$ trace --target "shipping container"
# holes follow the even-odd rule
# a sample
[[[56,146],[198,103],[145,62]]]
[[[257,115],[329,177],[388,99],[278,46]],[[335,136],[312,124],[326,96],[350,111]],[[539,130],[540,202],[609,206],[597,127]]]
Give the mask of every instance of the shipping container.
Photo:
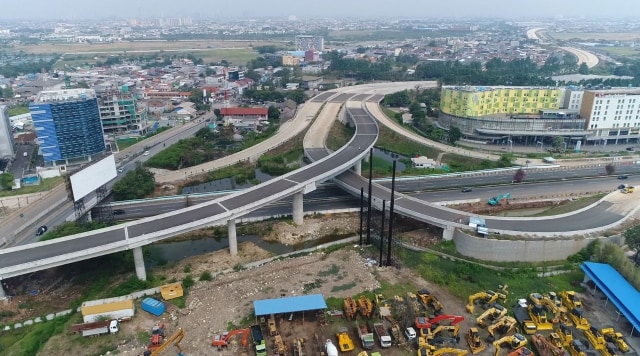
[[[83,317],[83,321],[86,323],[94,322],[103,319],[115,319],[129,317],[133,317],[135,312],[134,305],[132,300],[128,300],[124,301],[87,306],[82,306],[81,310]]]
[[[156,316],[160,316],[165,311],[165,307],[164,303],[160,301],[153,298],[145,298],[142,302],[142,310],[146,311]]]

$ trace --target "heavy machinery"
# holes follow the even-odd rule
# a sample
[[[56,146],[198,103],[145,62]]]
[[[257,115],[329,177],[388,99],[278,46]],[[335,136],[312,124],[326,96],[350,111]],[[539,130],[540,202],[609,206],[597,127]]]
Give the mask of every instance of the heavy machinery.
[[[590,328],[590,324],[588,320],[583,316],[583,310],[580,308],[574,308],[569,314],[569,316],[572,321],[577,329],[583,330],[587,330]]]
[[[604,328],[599,331],[605,338],[607,342],[611,342],[615,343],[617,347],[621,352],[625,352],[629,351],[629,347],[625,340],[621,332],[616,332],[614,328]]]
[[[274,341],[273,350],[275,355],[284,355],[287,353],[288,349],[281,335],[277,335],[274,337]]]
[[[456,338],[458,337],[459,329],[459,325],[439,325],[434,329],[424,328],[420,329],[420,336],[428,340],[434,339],[438,335],[443,332],[448,332],[451,337]]]
[[[543,305],[541,301],[543,297],[540,293],[533,293],[529,294],[529,301],[534,305],[539,306]]]
[[[418,356],[436,356],[447,355],[460,356],[464,356],[468,354],[468,350],[457,349],[448,347],[444,348],[438,348],[432,345],[427,345],[423,347],[419,347],[418,352]]]
[[[228,332],[223,332],[225,333],[219,335],[215,335],[212,340],[212,346],[216,347],[220,350],[225,347],[229,346],[230,342],[235,335],[242,335],[241,343],[243,347],[246,347],[248,343],[248,337],[250,333],[251,329],[249,327],[244,329],[239,329]]]
[[[343,304],[343,308],[345,316],[349,319],[353,319],[356,315],[358,311],[358,309],[357,305],[355,301],[352,297],[347,297],[346,299],[345,297]]]
[[[159,347],[163,344],[166,333],[166,326],[162,323],[157,323],[152,327],[151,332],[150,342],[147,348],[152,351]]]
[[[507,285],[499,286],[498,293],[491,290],[483,291],[474,294],[469,296],[469,302],[466,308],[469,313],[473,314],[475,310],[475,303],[479,301],[483,304],[491,304],[499,300],[500,300],[502,304],[505,304],[508,296]]]
[[[349,335],[348,330],[347,328],[343,327],[341,327],[338,331],[337,335],[338,344],[341,352],[348,352],[352,350],[354,350],[355,347],[353,342]]]
[[[527,307],[522,307],[524,306],[517,305],[513,310],[516,319],[521,326],[525,334],[530,335],[535,334],[537,330],[536,324],[532,321]]]
[[[499,304],[495,303],[478,317],[475,319],[478,325],[483,328],[488,325],[486,321],[487,318],[491,318],[492,322],[498,320],[507,314],[507,309]]]
[[[575,291],[563,291],[559,293],[562,301],[562,303],[567,309],[568,310],[572,310],[576,308],[580,308],[582,307],[582,303],[577,296]]]
[[[515,330],[517,326],[517,320],[511,316],[505,315],[487,328],[487,330],[491,338],[495,337],[496,333],[503,335],[508,334]]]
[[[435,296],[428,291],[424,289],[420,289],[417,294],[420,300],[425,307],[426,308],[431,308],[433,309],[435,314],[439,314],[442,310],[443,306]]]
[[[329,356],[337,356],[339,355],[337,349],[330,339],[327,339],[325,343],[325,347],[326,355]]]
[[[542,334],[537,333],[531,336],[532,342],[537,350],[540,356],[564,356],[566,352],[565,351],[561,344],[559,346],[555,343],[550,340],[553,339],[558,341],[559,336],[555,333],[551,333],[549,339],[545,338]]]
[[[485,350],[487,345],[483,342],[480,338],[477,328],[473,327],[469,329],[469,330],[465,336],[467,343],[468,344],[472,354],[477,354]]]
[[[304,356],[304,339],[302,338],[294,338],[293,343],[293,348],[292,346],[294,356]]]
[[[507,356],[533,356],[533,352],[527,348],[526,347],[522,347],[522,348],[517,349],[510,352]]]
[[[422,310],[420,303],[419,303],[417,295],[411,292],[406,292],[407,297],[406,302],[413,312],[415,314],[421,314]]]
[[[372,302],[369,298],[364,295],[361,295],[358,300],[358,310],[359,312],[362,317],[367,319],[371,317],[372,315],[373,310],[373,306]]]
[[[633,193],[634,191],[634,187],[632,186],[627,186],[619,190],[623,193],[626,194]]]
[[[599,350],[602,356],[617,356],[617,352],[618,350],[615,344],[610,342],[607,342],[604,349]]]
[[[435,327],[441,324],[448,325],[455,325],[463,321],[465,317],[456,315],[448,314],[442,314],[430,319],[423,317],[416,317],[415,324],[416,328],[421,329],[426,328],[430,329]]]
[[[532,322],[535,324],[537,330],[553,330],[553,323],[548,320],[546,313],[541,304],[535,305],[533,304],[528,306],[528,312]]]
[[[555,329],[556,333],[559,337],[562,343],[562,346],[567,347],[570,345],[573,340],[573,337],[571,329],[567,326],[563,324],[560,324],[559,328]]]
[[[184,356],[184,355],[180,346],[180,342],[181,342],[183,338],[185,333],[184,333],[183,329],[179,328],[176,332],[163,343],[160,345],[153,347],[153,349],[149,348],[144,352],[144,356],[157,356],[159,354],[173,343],[178,350],[178,356]]]
[[[507,201],[509,200],[511,196],[510,193],[506,193],[496,196],[492,197],[488,199],[488,204],[492,206],[496,206],[497,205],[503,200]]]
[[[573,340],[573,341],[569,343],[568,348],[571,355],[572,356],[586,356],[586,352],[587,348],[584,346],[580,340]]]
[[[270,316],[267,322],[268,326],[269,335],[272,336],[272,337],[277,335],[278,333],[276,321],[274,315],[270,315]]]
[[[494,345],[495,351],[494,356],[498,356],[503,344],[508,344],[511,349],[515,350],[522,347],[526,346],[527,340],[522,334],[517,333],[515,334],[506,336],[500,339],[493,342],[493,347]]]
[[[593,326],[586,330],[584,330],[584,334],[595,350],[602,350],[606,348],[606,343],[607,343],[604,337],[601,333],[599,329]]]

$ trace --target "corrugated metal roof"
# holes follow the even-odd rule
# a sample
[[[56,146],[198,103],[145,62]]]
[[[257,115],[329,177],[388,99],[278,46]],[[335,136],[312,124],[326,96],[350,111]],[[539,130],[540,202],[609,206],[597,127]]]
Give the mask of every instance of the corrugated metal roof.
[[[326,303],[322,294],[316,294],[312,295],[289,297],[273,299],[269,299],[254,301],[255,316],[275,314],[297,312],[312,310],[317,310],[326,309],[327,307]]]
[[[82,306],[81,311],[83,316],[105,313],[125,309],[133,309],[134,307],[133,300],[127,300],[125,301],[115,302],[92,306]]]
[[[584,262],[580,267],[585,273],[607,297],[625,317],[631,323],[635,329],[640,330],[640,302],[640,292],[634,287],[616,270],[608,264],[589,262]]]
[[[268,112],[268,108],[264,107],[252,108],[248,108],[233,107],[229,108],[224,108],[220,109],[221,115],[226,116],[232,116],[236,115],[241,116],[255,115],[258,116],[263,115],[261,116],[266,116]]]

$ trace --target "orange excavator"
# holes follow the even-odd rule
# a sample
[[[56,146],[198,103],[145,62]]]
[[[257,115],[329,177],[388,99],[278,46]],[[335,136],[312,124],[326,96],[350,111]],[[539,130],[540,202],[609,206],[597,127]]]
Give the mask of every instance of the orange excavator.
[[[248,337],[250,333],[250,328],[246,328],[244,329],[239,329],[228,332],[225,332],[222,334],[214,336],[212,340],[212,346],[216,347],[220,350],[225,347],[228,347],[231,340],[235,335],[242,335],[242,347],[246,347],[248,343]]]

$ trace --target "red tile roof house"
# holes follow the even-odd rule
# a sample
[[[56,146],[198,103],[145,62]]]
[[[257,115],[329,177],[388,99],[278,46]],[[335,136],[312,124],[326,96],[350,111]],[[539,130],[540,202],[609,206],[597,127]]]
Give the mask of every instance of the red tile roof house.
[[[220,112],[223,117],[224,126],[231,125],[240,126],[244,128],[255,130],[265,122],[268,118],[268,108],[265,107],[249,108],[231,107],[233,108],[224,108],[220,109]]]

